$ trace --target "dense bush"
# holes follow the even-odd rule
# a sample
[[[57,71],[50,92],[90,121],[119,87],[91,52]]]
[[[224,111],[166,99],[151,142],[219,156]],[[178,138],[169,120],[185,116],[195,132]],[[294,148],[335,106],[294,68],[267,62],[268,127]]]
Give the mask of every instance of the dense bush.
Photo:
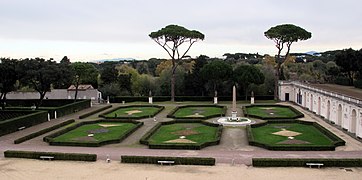
[[[121,162],[124,163],[134,163],[153,164],[159,164],[158,161],[174,161],[174,164],[177,165],[206,165],[210,166],[215,165],[215,158],[203,157],[169,157],[151,156],[121,156]]]
[[[225,116],[227,109],[227,107],[226,106],[212,105],[187,105],[183,106],[178,106],[171,111],[169,113],[167,116],[168,118],[181,119],[209,119],[215,117]],[[218,107],[223,108],[223,109],[221,114],[217,114],[208,116],[200,117],[181,117],[183,118],[175,117],[174,115],[179,109],[183,108],[187,108],[188,107]]]
[[[114,108],[99,115],[99,117],[101,117],[107,119],[141,119],[146,118],[153,117],[159,113],[164,109],[164,106],[152,105],[132,105],[130,106],[123,106],[115,108]],[[129,116],[129,117],[122,116],[118,117],[107,117],[106,115],[115,111],[122,108],[130,108],[133,107],[154,107],[158,108],[158,111],[153,114],[149,115],[140,116],[136,117]]]
[[[77,100],[77,101],[73,103],[67,104],[56,109],[57,113],[57,117],[60,117],[77,112],[79,111],[90,107],[91,101],[92,100],[89,99],[85,100]]]
[[[46,152],[26,151],[16,151],[8,150],[4,152],[4,157],[11,158],[19,158],[36,159],[40,159],[40,156],[50,156],[54,157],[54,160],[62,160],[81,161],[96,161],[97,159],[97,155],[95,154],[88,154],[72,153],[68,153],[50,152]]]
[[[99,109],[97,109],[93,111],[83,114],[79,116],[79,119],[83,119],[90,116],[105,110],[111,108],[112,106],[113,105],[109,105],[105,106]]]
[[[362,79],[357,79],[359,80],[354,81],[354,85],[357,89],[358,88],[362,89]]]
[[[344,141],[340,138],[316,122],[303,121],[297,120],[286,120],[276,121],[272,120],[274,121],[263,122],[265,123],[253,124],[246,127],[249,145],[260,147],[270,150],[285,151],[331,151],[335,150],[336,147],[345,145],[345,141]],[[316,145],[312,146],[308,145],[309,146],[297,145],[299,146],[291,145],[275,146],[271,144],[268,144],[257,142],[254,139],[252,131],[252,128],[260,127],[268,124],[269,123],[298,123],[302,124],[311,125],[318,129],[322,133],[333,141],[333,145]]]
[[[30,134],[22,137],[15,140],[14,139],[14,144],[19,144],[26,141],[39,136],[54,130],[67,125],[75,122],[75,121],[73,118],[72,120],[68,120],[66,121],[55,125],[41,130]]]
[[[36,111],[28,110],[28,112],[32,112],[32,113],[14,118],[5,120],[0,122],[0,136],[11,133],[16,131],[21,127],[30,127],[47,121],[48,119],[47,112],[43,111]],[[7,112],[14,112],[16,113],[20,111],[20,112],[24,112],[26,110],[12,110]]]
[[[182,149],[195,150],[199,150],[208,146],[217,145],[220,143],[222,131],[223,131],[223,126],[218,124],[211,123],[206,121],[196,120],[178,120],[176,121],[171,121],[161,122],[157,124],[150,130],[140,139],[140,143],[146,145],[148,145],[150,149]],[[214,141],[206,142],[199,144],[150,144],[148,140],[153,134],[157,132],[157,130],[163,125],[167,125],[174,124],[176,123],[201,123],[208,126],[216,127],[218,128],[216,137],[218,138]]]
[[[252,165],[255,167],[307,167],[306,163],[323,163],[325,167],[362,167],[362,159],[338,159],[318,158],[306,158],[301,159],[289,158],[252,158]]]
[[[95,121],[89,121],[81,122],[72,126],[63,129],[59,131],[49,135],[43,138],[43,141],[48,142],[50,146],[51,145],[68,146],[78,146],[93,147],[97,147],[109,144],[119,143],[139,128],[145,123],[141,122],[138,122],[130,120],[121,120],[123,121],[117,120],[97,120]],[[106,140],[108,141],[94,142],[54,142],[53,139],[54,138],[61,135],[66,133],[79,127],[88,124],[100,123],[102,122],[114,122],[131,123],[136,124],[136,127],[131,129],[128,131],[123,135],[116,139]]]
[[[350,86],[349,81],[350,83],[349,78],[345,77],[337,76],[339,77],[336,77],[334,82],[336,83],[334,84],[349,86],[349,84]]]

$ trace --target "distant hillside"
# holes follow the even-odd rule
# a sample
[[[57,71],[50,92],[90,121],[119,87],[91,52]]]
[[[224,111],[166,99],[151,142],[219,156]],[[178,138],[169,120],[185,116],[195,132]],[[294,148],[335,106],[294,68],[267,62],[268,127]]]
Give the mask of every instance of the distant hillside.
[[[108,61],[118,62],[119,61],[132,61],[137,59],[131,58],[113,58],[111,59],[104,59],[94,60],[90,62],[102,63]]]

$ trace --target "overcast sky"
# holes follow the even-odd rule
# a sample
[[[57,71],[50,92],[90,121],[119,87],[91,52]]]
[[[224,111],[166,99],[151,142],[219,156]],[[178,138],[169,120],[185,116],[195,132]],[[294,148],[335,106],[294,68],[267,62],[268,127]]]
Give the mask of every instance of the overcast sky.
[[[24,58],[29,57],[39,57],[59,59],[66,55],[73,61],[83,61],[123,57],[124,58],[148,59],[153,57],[162,58],[167,58],[166,52],[148,37],[149,33],[160,29],[170,24],[177,24],[193,30],[197,30],[205,34],[205,40],[196,43],[188,54],[193,57],[203,54],[212,57],[220,57],[225,53],[234,53],[238,52],[266,54],[275,54],[277,50],[273,42],[264,37],[264,32],[271,27],[281,24],[290,23],[302,27],[308,31],[312,32],[312,38],[306,41],[295,43],[292,47],[292,52],[322,51],[347,48],[362,49],[362,0],[302,0],[298,1],[290,0],[182,0],[177,1],[155,0],[0,0],[0,57]]]

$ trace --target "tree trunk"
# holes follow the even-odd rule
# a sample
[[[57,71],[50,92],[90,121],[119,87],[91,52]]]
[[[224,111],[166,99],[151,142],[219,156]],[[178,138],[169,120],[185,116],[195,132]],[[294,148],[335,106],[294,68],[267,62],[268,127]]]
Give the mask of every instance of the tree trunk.
[[[174,102],[175,100],[175,71],[173,68],[172,72],[171,83],[171,101]]]
[[[36,105],[36,109],[40,109],[39,108],[41,105],[44,98],[46,94],[46,91],[44,92],[39,91],[40,97],[40,98],[37,104]]]
[[[249,100],[247,98],[248,91],[247,93],[248,87],[248,85],[244,85],[245,87],[244,86],[245,92],[245,101]]]
[[[76,87],[75,91],[74,102],[76,102],[78,94],[79,81],[77,81],[76,84],[75,89]]]
[[[6,94],[7,93],[1,93],[0,98],[0,105],[1,103],[2,110],[5,110]]]

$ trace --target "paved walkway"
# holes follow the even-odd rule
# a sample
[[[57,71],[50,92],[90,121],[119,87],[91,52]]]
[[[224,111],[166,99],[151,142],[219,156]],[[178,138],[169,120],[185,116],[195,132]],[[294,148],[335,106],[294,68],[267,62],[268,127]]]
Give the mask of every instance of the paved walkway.
[[[159,104],[166,106],[165,110],[156,116],[156,121],[152,118],[142,119],[145,125],[138,130],[119,144],[113,144],[95,148],[87,147],[50,146],[41,140],[46,134],[20,144],[13,144],[14,139],[18,138],[69,119],[76,119],[76,121],[85,121],[77,119],[80,115],[95,109],[103,107],[105,105],[96,105],[89,109],[78,112],[78,113],[63,117],[10,134],[0,137],[0,158],[5,150],[19,150],[42,151],[62,152],[85,153],[94,153],[98,155],[98,159],[104,160],[108,154],[114,160],[119,160],[121,155],[138,155],[161,156],[178,156],[201,157],[216,157],[217,163],[242,164],[251,165],[251,158],[256,157],[297,158],[358,158],[362,157],[362,143],[350,137],[340,130],[327,123],[313,114],[297,106],[292,105],[305,114],[304,120],[316,121],[336,134],[347,142],[345,146],[339,147],[334,151],[270,151],[260,148],[248,145],[246,136],[245,127],[225,127],[223,133],[220,145],[207,147],[201,150],[171,150],[149,149],[138,142],[141,137],[158,122],[172,120],[165,117],[172,109],[181,104]],[[98,113],[85,120],[93,120],[98,119]],[[114,107],[121,106],[121,104],[114,104]]]

